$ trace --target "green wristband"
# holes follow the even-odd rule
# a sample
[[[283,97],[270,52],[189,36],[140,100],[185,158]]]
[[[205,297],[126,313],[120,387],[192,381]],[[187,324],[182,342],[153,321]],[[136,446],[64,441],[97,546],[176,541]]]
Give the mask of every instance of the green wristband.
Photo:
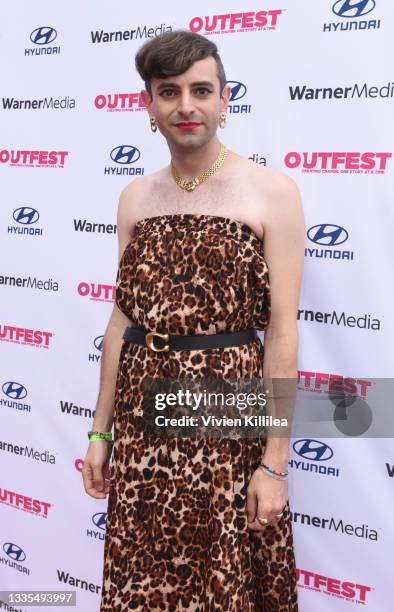
[[[89,441],[102,440],[112,441],[112,432],[88,432],[88,437]]]

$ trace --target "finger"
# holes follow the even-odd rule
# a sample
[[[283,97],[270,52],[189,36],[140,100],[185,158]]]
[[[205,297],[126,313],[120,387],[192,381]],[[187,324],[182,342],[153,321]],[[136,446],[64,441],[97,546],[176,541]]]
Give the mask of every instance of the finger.
[[[112,482],[111,473],[109,466],[107,466],[104,472],[105,494],[108,494],[110,490]]]
[[[286,506],[286,502],[283,506],[283,501],[282,504],[279,508],[277,507],[272,513],[272,521],[276,523],[280,521],[283,517],[285,512]]]
[[[253,522],[248,523],[248,529],[252,530],[253,531],[262,531],[265,527],[262,526],[259,522],[255,521]]]
[[[282,520],[284,514],[284,510],[283,509],[278,511],[275,514],[275,518],[278,523],[281,519]]]
[[[85,490],[87,493],[91,490],[93,489],[93,474],[91,469],[86,460],[85,459],[84,464],[82,469],[83,485],[84,483]]]
[[[266,518],[270,523],[271,521],[271,517],[270,513],[267,509],[264,500],[263,496],[259,495],[257,497],[257,510],[256,521],[259,526],[264,529],[268,524],[268,523],[264,525],[264,524],[257,520],[259,518]]]
[[[94,470],[85,460],[84,466],[82,472],[83,480],[86,493],[95,498],[101,498],[105,497],[105,492],[97,490],[96,483],[94,477]]]
[[[257,504],[256,493],[247,491],[247,499],[246,503],[247,519],[249,523],[251,523],[255,520],[256,516],[257,508]]]
[[[101,467],[99,466],[93,466],[93,482],[95,487],[97,491],[102,491],[104,488],[104,482],[103,471]]]

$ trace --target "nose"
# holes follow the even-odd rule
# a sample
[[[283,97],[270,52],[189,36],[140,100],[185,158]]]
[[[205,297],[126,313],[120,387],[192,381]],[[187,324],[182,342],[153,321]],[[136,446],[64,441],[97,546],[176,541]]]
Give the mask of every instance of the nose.
[[[192,98],[189,91],[184,91],[180,94],[179,99],[178,110],[180,114],[188,115],[192,112],[194,111],[194,107]]]

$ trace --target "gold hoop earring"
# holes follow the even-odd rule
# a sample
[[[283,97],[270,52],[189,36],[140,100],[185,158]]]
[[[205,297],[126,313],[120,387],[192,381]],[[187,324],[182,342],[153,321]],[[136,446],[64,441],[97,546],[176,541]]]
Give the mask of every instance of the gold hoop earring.
[[[156,132],[157,131],[157,127],[156,118],[154,116],[150,116],[150,124],[152,132]]]
[[[220,128],[224,128],[226,123],[227,115],[225,111],[221,111],[219,115],[219,124]]]

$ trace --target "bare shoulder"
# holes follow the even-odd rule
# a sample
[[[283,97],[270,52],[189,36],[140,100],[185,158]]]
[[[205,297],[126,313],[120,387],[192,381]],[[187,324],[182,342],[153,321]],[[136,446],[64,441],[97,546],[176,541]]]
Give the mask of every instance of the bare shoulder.
[[[254,166],[250,170],[253,182],[258,191],[264,206],[264,215],[267,220],[270,218],[277,220],[279,216],[283,218],[283,216],[298,218],[303,217],[303,211],[301,195],[298,185],[294,179],[283,171],[277,169],[258,166],[255,162],[251,162]]]
[[[137,176],[124,187],[120,194],[118,212],[118,221],[126,225],[130,234],[132,234],[134,224],[140,219],[146,217],[146,206],[150,199],[150,195],[165,172],[164,168],[150,174],[143,176]]]
[[[163,167],[155,172],[148,174],[150,175],[137,176],[129,183],[122,189],[121,195],[125,198],[131,198],[143,197],[147,195],[150,190],[162,182],[167,173],[167,167]]]
[[[126,201],[131,204],[131,202],[143,196],[145,191],[148,187],[150,180],[150,175],[146,176],[137,176],[124,187],[121,192],[120,196],[120,200],[124,202]]]
[[[273,196],[287,192],[295,192],[299,191],[296,181],[286,173],[280,170],[260,165],[255,162],[245,158],[248,166],[249,172],[255,183],[268,195]]]
[[[287,193],[290,197],[300,193],[297,184],[294,179],[284,172],[274,168],[270,168],[257,163],[246,157],[233,153],[233,158],[238,166],[238,170],[245,173],[245,175],[259,191],[261,195],[267,198],[282,196]]]

